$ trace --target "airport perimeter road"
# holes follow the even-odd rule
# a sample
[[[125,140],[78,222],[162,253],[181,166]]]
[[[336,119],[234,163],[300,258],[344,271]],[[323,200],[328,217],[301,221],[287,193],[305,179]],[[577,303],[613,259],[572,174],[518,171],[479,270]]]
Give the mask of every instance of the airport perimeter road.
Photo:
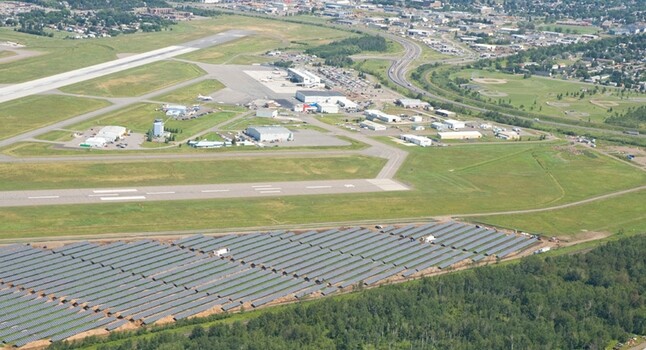
[[[237,184],[166,186],[132,187],[85,189],[42,190],[30,191],[12,191],[0,192],[0,207],[6,207],[48,205],[105,203],[180,200],[212,199],[258,197],[331,194],[343,194],[408,190],[408,188],[400,183],[389,179],[352,179],[348,180],[333,180],[255,183]]]
[[[246,36],[249,32],[238,30],[232,30],[189,42],[139,54],[59,74],[23,83],[15,84],[0,88],[0,103],[52,90],[64,86],[88,80],[166,59],[215,45],[225,43]]]

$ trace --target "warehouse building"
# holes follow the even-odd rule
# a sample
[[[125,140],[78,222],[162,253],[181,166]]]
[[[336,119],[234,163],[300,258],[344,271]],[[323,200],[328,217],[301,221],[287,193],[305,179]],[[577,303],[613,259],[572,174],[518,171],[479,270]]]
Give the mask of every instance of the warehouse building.
[[[381,124],[376,123],[371,121],[365,120],[360,123],[360,127],[363,128],[369,129],[375,131],[383,131],[387,129],[387,127]]]
[[[127,134],[127,130],[125,127],[117,126],[105,126],[97,133],[96,137],[102,138],[106,140],[106,142],[113,142],[121,138]]]
[[[375,120],[375,119],[380,121],[389,123],[394,122],[400,122],[401,118],[398,116],[387,114],[378,110],[365,110],[364,114],[368,120]]]
[[[482,137],[481,133],[477,131],[457,131],[455,132],[439,132],[438,134],[442,140],[461,139],[478,139]]]
[[[317,112],[322,113],[339,113],[339,105],[331,103],[318,103],[316,104],[317,108]]]
[[[422,147],[427,147],[432,145],[432,140],[426,137],[422,136],[406,134],[402,134],[404,135],[400,135],[400,139],[404,140],[404,141],[412,143],[418,145]]]
[[[500,131],[496,133],[496,137],[500,138],[504,140],[515,140],[520,139],[520,135],[519,135],[515,132],[504,131]]]
[[[442,109],[438,109],[434,112],[436,112],[436,114],[441,116],[449,118],[450,117],[455,117],[457,113]]]
[[[466,127],[466,125],[464,122],[452,119],[448,119],[444,121],[444,123],[449,129],[456,130],[462,129]]]
[[[101,137],[91,137],[87,139],[82,143],[78,146],[85,148],[100,148],[105,147],[106,143],[107,143],[106,139],[105,139]]]
[[[320,77],[317,76],[309,71],[290,68],[288,70],[288,78],[293,82],[300,85],[307,86],[320,85],[321,81]]]
[[[291,141],[294,139],[293,134],[290,130],[284,127],[278,126],[249,126],[245,131],[246,134],[254,139],[259,142],[274,142]]]
[[[428,108],[430,105],[426,102],[422,101],[418,99],[400,99],[396,101],[398,105],[399,105],[405,108]]]
[[[324,102],[333,103],[338,103],[339,100],[345,99],[345,96],[341,93],[336,91],[326,90],[322,91],[314,90],[297,90],[295,96],[296,99],[304,103],[326,103]]]

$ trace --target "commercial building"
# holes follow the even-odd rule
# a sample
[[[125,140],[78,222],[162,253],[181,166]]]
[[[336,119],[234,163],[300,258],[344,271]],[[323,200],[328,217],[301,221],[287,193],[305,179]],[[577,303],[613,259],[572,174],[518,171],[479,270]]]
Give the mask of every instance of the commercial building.
[[[412,143],[418,145],[422,147],[427,147],[432,145],[432,140],[426,137],[422,136],[406,134],[402,134],[404,135],[400,135],[400,139],[404,140],[404,141]]]
[[[456,115],[456,113],[454,112],[442,109],[438,109],[434,112],[438,115],[445,117],[455,117]]]
[[[381,124],[376,123],[371,121],[365,120],[360,123],[360,127],[369,129],[375,131],[383,131],[387,129],[387,127]]]
[[[262,142],[270,142],[275,141],[280,142],[285,141],[289,141],[293,140],[293,133],[285,127],[275,126],[251,126],[246,129],[245,133],[257,141]]]
[[[423,121],[423,117],[418,115],[414,116],[412,116],[410,117],[410,121],[417,123],[419,123]]]
[[[496,137],[506,140],[516,140],[520,138],[520,136],[515,132],[504,131],[500,131],[496,133]]]
[[[388,123],[396,122],[400,122],[401,118],[398,116],[387,114],[382,112],[378,110],[365,110],[364,114],[368,120],[377,120]]]
[[[300,85],[307,86],[317,85],[321,83],[321,78],[308,71],[289,68],[288,71],[288,77],[291,81]]]
[[[160,137],[164,135],[164,121],[161,119],[155,119],[154,123],[153,124],[153,136],[156,137]]]
[[[345,96],[341,93],[336,91],[326,90],[321,91],[315,90],[298,90],[295,94],[295,98],[300,101],[304,103],[322,103],[327,102],[332,103],[336,103],[340,100],[345,99]]]
[[[432,122],[431,125],[432,128],[439,130],[444,130],[446,127],[447,126],[443,123],[441,122]]]
[[[270,118],[274,118],[278,116],[278,111],[275,109],[265,108],[261,108],[257,110],[255,116],[258,117]]]
[[[218,148],[222,147],[226,145],[225,142],[219,141],[215,141],[201,140],[199,141],[190,141],[189,140],[188,145],[195,148]]]
[[[317,108],[317,112],[322,113],[339,113],[339,105],[330,103],[320,103],[316,104]]]
[[[461,139],[477,139],[482,137],[481,133],[477,131],[458,131],[456,132],[439,132],[438,134],[442,140]]]
[[[466,127],[466,125],[464,122],[452,119],[448,119],[444,121],[444,124],[450,129],[455,130],[462,129]]]
[[[106,142],[113,142],[121,138],[127,134],[127,130],[125,127],[117,126],[105,126],[97,133],[96,137],[102,138],[106,140]]]
[[[339,98],[336,103],[348,112],[353,112],[357,111],[358,107],[357,103],[344,97],[343,98]]]
[[[399,99],[396,103],[405,108],[426,108],[430,105],[426,102],[422,101],[418,99]]]
[[[79,145],[80,147],[89,148],[101,148],[105,146],[107,142],[105,138],[99,137],[91,137],[87,139],[84,142]]]
[[[166,116],[173,117],[177,117],[182,116],[186,114],[188,110],[188,107],[183,105],[164,105],[162,109],[166,114]]]

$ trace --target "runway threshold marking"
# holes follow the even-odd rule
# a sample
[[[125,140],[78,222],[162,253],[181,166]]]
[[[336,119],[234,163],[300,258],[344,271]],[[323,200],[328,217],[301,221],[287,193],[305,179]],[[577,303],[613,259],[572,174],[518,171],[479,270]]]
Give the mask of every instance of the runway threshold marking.
[[[203,190],[200,192],[205,193],[211,193],[223,192],[227,192],[231,191],[227,189],[222,189],[220,190]]]
[[[121,193],[136,192],[139,190],[135,189],[111,189],[109,190],[93,190],[93,193]]]
[[[46,196],[31,196],[27,198],[29,199],[55,199],[60,197],[61,196],[53,195],[50,195]]]
[[[327,185],[321,185],[319,186],[306,186],[307,189],[321,189],[330,188],[333,186]]]
[[[146,199],[146,197],[144,196],[126,196],[122,197],[101,197],[100,199],[104,201],[108,201],[127,200],[133,200]]]

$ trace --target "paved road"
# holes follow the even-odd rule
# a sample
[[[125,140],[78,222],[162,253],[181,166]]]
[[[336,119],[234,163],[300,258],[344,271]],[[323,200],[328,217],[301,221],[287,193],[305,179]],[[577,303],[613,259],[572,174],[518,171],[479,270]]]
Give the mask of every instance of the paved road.
[[[84,81],[140,66],[177,56],[204,48],[234,40],[248,35],[248,32],[239,30],[232,30],[221,33],[193,41],[180,45],[171,46],[91,66],[55,75],[48,77],[0,88],[0,103],[52,90],[64,86]]]
[[[0,192],[0,207],[7,207],[64,204],[92,204],[99,203],[174,200],[234,198],[250,197],[284,196],[326,194],[378,192],[409,190],[406,186],[390,179],[351,179],[347,180],[325,180],[282,182],[271,182],[236,184],[218,184],[167,186],[130,187],[114,188],[13,191]]]

